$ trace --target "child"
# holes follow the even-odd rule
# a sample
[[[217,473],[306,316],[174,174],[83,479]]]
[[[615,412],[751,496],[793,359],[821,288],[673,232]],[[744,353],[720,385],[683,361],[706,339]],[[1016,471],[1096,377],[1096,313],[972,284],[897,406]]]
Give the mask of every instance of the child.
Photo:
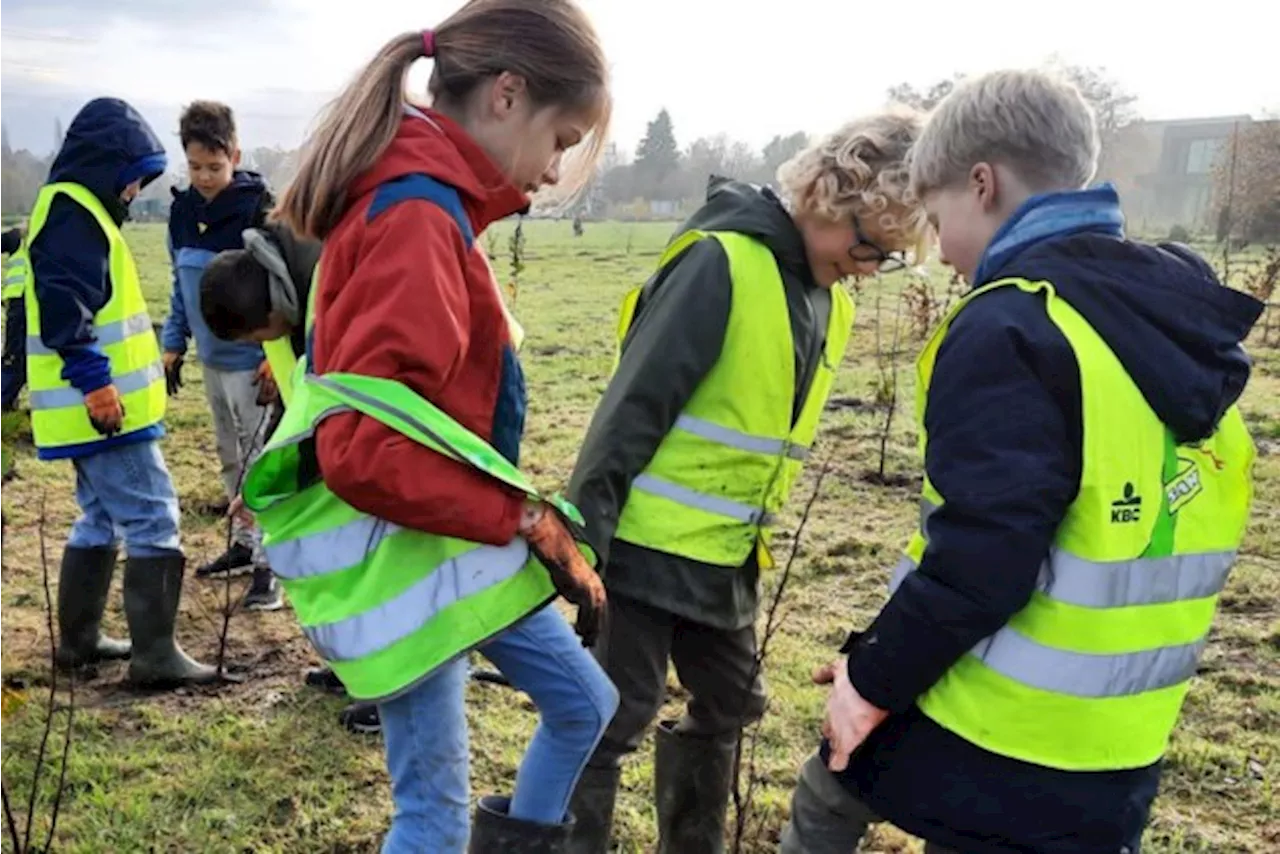
[[[198,100],[187,107],[180,118],[180,137],[187,159],[191,186],[181,193],[175,189],[169,222],[169,240],[174,279],[170,310],[161,334],[165,368],[171,394],[181,387],[180,374],[189,339],[194,336],[203,370],[205,394],[212,413],[222,480],[228,501],[237,495],[242,465],[258,448],[272,389],[272,378],[261,348],[257,343],[221,341],[211,334],[198,309],[200,280],[204,268],[219,251],[242,248],[242,231],[261,224],[274,201],[259,174],[238,169],[240,154],[232,110],[224,104]],[[254,572],[249,602],[259,609],[280,607],[279,592],[272,585],[269,567],[252,565],[256,529],[240,521],[233,522],[233,543],[226,553],[196,570],[197,579]]]
[[[185,559],[180,549],[178,499],[158,445],[165,407],[164,375],[133,258],[119,228],[140,189],[165,171],[164,148],[144,119],[124,101],[105,98],[89,102],[75,117],[31,213],[26,241],[18,254],[32,275],[26,283],[27,358],[33,433],[40,460],[71,459],[76,472],[76,496],[81,512],[64,550],[58,594],[59,664],[67,667],[132,656],[127,677],[132,684],[156,687],[215,681],[217,670],[190,660],[173,637]],[[105,637],[98,631],[122,534],[127,549],[123,602],[133,645]]]
[[[913,153],[911,180],[939,233],[943,257],[975,287],[926,344],[919,366],[925,474],[920,528],[894,576],[894,593],[866,632],[849,638],[843,658],[815,673],[815,681],[832,684],[822,749],[801,772],[781,850],[822,854],[853,851],[870,822],[883,818],[930,841],[928,851],[1137,852],[1160,775],[1160,764],[1248,517],[1252,445],[1235,404],[1251,370],[1240,344],[1262,309],[1253,298],[1221,286],[1208,265],[1184,247],[1126,241],[1117,197],[1111,186],[1083,189],[1095,171],[1099,145],[1094,116],[1075,88],[1039,72],[1005,71],[962,83],[934,112]]]
[[[383,851],[464,851],[468,843],[468,743],[464,704],[466,652],[477,648],[537,703],[542,719],[518,773],[512,798],[482,798],[470,842],[472,851],[562,852],[571,821],[566,808],[576,779],[616,706],[616,692],[557,610],[546,606],[558,590],[579,605],[579,628],[590,637],[604,606],[604,588],[579,549],[564,519],[577,513],[565,503],[551,511],[515,466],[525,410],[524,386],[498,289],[475,237],[491,222],[527,208],[529,193],[559,180],[562,154],[590,136],[597,155],[610,112],[605,59],[589,20],[570,0],[472,0],[434,31],[404,34],[389,42],[335,103],[307,145],[302,164],[281,205],[281,218],[299,234],[326,241],[316,291],[306,381],[297,385],[276,436],[250,472],[243,498],[266,532],[268,550],[305,632],[355,698],[379,701],[396,811]],[[404,80],[414,60],[433,57],[430,110],[406,103]]]
[[[574,852],[607,852],[622,757],[637,748],[663,702],[669,659],[691,697],[683,720],[661,722],[656,735],[655,790],[660,851],[720,852],[735,748],[740,729],[763,713],[766,696],[754,664],[759,571],[768,567],[768,520],[783,506],[817,432],[818,421],[852,328],[853,306],[839,280],[902,266],[902,252],[918,243],[925,217],[907,196],[904,158],[921,125],[920,116],[901,111],[854,121],[802,153],[779,171],[783,194],[734,181],[713,178],[706,203],[680,230],[648,283],[625,299],[620,327],[620,361],[590,425],[569,489],[584,513],[590,541],[606,562],[611,619],[597,654],[621,695],[620,709],[590,761],[574,799]]]
[[[216,338],[228,341],[255,341],[262,344],[272,362],[283,405],[291,402],[293,365],[306,354],[306,329],[304,318],[309,301],[313,273],[320,256],[320,243],[298,239],[289,229],[278,223],[269,223],[260,228],[244,232],[245,249],[223,251],[208,264],[201,279],[200,304],[203,317]],[[362,735],[381,732],[377,703],[356,702],[343,709],[340,721],[348,730]],[[330,667],[309,671],[306,683],[341,695],[347,691]],[[279,404],[264,435],[269,440],[284,410]],[[277,340],[289,346],[286,357],[272,357]],[[279,586],[272,576],[271,585]]]
[[[25,342],[26,338],[24,288],[27,275],[24,264],[13,256],[18,252],[22,241],[22,227],[14,227],[0,235],[0,252],[11,257],[3,265],[4,333],[2,376],[0,380],[0,412],[9,412],[15,408],[18,396],[26,382],[26,365]]]

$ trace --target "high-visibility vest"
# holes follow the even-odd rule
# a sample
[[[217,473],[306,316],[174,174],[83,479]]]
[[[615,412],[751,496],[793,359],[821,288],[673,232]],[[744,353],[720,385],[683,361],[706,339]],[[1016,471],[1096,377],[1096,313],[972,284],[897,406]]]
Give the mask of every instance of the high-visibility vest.
[[[689,231],[674,240],[661,257],[659,270],[670,264],[695,240],[717,239],[728,257],[732,286],[731,309],[720,358],[695,391],[645,469],[633,480],[614,535],[625,542],[714,565],[737,567],[757,548],[762,567],[769,566],[769,523],[783,507],[815,439],[820,418],[851,333],[855,309],[850,296],[840,288],[833,288],[823,353],[797,419],[792,418],[797,389],[793,338],[783,279],[770,249],[758,240],[738,233]],[[641,288],[624,297],[617,335],[619,347],[630,328]]]
[[[283,404],[287,407],[291,403],[293,390],[293,375],[298,363],[297,359],[294,355],[290,338],[286,336],[262,343],[265,356],[269,364]]]
[[[1255,450],[1237,406],[1230,407],[1212,436],[1199,443],[1180,445],[1148,404],[1116,355],[1086,320],[1045,281],[1005,279],[980,288],[958,304],[933,335],[919,358],[917,411],[922,447],[927,443],[923,417],[936,356],[954,317],[975,299],[998,287],[1015,287],[1042,296],[1048,316],[1067,339],[1079,364],[1083,419],[1082,471],[1079,491],[1057,531],[1030,602],[1002,628],[977,644],[916,702],[938,724],[988,751],[1039,765],[1071,771],[1120,770],[1147,766],[1162,757],[1207,638],[1218,599],[1242,539],[1252,498],[1251,470]],[[916,567],[928,548],[928,520],[945,499],[926,477],[921,504],[921,525],[894,574],[893,589]]]
[[[371,417],[421,445],[486,473],[531,498],[553,502],[570,520],[583,524],[577,509],[556,495],[542,498],[521,472],[490,445],[404,385],[391,380],[348,374],[313,375],[302,370],[296,374],[293,398],[271,442],[249,470],[242,490],[246,506],[255,512],[273,571],[279,576],[306,636],[354,697],[364,700],[386,699],[412,688],[442,665],[469,651],[549,602],[556,594],[547,571],[520,537],[503,546],[484,545],[402,527],[352,508],[322,482],[300,483],[302,448],[324,419],[336,413],[356,411]],[[594,565],[596,555],[581,541],[582,554]]]
[[[93,319],[96,344],[109,359],[112,382],[119,393],[125,414],[121,435],[135,432],[160,423],[165,413],[166,400],[164,376],[157,340],[149,317],[132,254],[120,230],[97,197],[82,185],[64,182],[45,185],[38,194],[21,249],[14,256],[23,271],[28,336],[26,343],[32,426],[36,447],[51,448],[90,443],[104,438],[91,424],[82,393],[61,377],[64,364],[57,352],[45,346],[41,336],[41,314],[29,258],[29,249],[43,229],[53,199],[61,193],[91,213],[107,240],[111,295]]]
[[[11,257],[5,260],[0,268],[2,279],[2,287],[0,287],[0,299],[7,300],[24,297],[28,277],[30,277],[29,262],[25,252],[15,252]]]

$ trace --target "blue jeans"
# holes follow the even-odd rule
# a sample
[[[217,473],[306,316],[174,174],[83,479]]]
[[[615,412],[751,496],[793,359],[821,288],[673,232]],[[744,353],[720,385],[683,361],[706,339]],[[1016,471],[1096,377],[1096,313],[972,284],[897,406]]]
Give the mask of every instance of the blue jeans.
[[[550,826],[564,821],[574,786],[618,706],[618,692],[557,610],[548,606],[489,641],[479,651],[503,673],[516,688],[530,695],[542,716],[517,773],[510,812],[514,818]],[[383,854],[465,852],[469,836],[469,749],[464,697],[468,666],[464,656],[443,667],[411,691],[380,706],[388,768],[392,781],[395,816],[382,848]]]
[[[145,441],[107,448],[92,455],[73,459],[76,472],[76,496],[82,515],[74,524],[67,546],[77,548],[115,547],[123,539],[129,556],[137,558],[161,557],[180,551],[178,498],[157,442]]]

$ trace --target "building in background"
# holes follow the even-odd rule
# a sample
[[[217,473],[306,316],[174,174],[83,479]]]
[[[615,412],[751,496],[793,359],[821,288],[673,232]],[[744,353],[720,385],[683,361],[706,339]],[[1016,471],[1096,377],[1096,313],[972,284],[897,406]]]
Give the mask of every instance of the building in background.
[[[1250,115],[1211,118],[1134,122],[1120,130],[1110,152],[1105,152],[1099,178],[1114,182],[1120,190],[1124,209],[1130,228],[1141,234],[1149,235],[1166,231],[1173,226],[1181,226],[1192,232],[1210,232],[1214,229],[1213,172],[1217,158],[1228,151],[1233,132],[1252,123]]]

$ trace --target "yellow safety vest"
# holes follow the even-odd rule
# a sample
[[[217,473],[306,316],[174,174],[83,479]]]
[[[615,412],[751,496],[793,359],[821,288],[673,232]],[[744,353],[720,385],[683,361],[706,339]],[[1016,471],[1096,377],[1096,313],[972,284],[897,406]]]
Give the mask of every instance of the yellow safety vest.
[[[82,394],[62,377],[64,362],[57,352],[45,346],[41,336],[41,315],[29,259],[29,249],[43,229],[53,199],[61,193],[87,210],[99,224],[107,241],[111,288],[110,299],[94,317],[94,332],[99,349],[109,358],[112,381],[119,392],[125,413],[121,436],[155,425],[163,419],[166,402],[164,374],[154,330],[149,317],[132,254],[120,230],[97,197],[82,185],[64,182],[45,185],[39,192],[30,218],[29,231],[15,259],[21,264],[26,282],[19,287],[32,298],[25,299],[28,335],[26,344],[32,426],[36,447],[53,448],[90,443],[104,438],[91,424]]]
[[[1104,340],[1049,282],[1007,278],[979,289],[958,304],[933,335],[919,358],[917,410],[922,447],[927,443],[923,417],[936,356],[954,317],[975,299],[998,287],[1016,287],[1042,296],[1049,317],[1070,343],[1080,368],[1084,441],[1079,493],[1059,527],[1031,601],[1002,628],[975,646],[917,701],[923,712],[942,726],[988,751],[1044,766],[1071,771],[1120,770],[1147,766],[1162,757],[1207,638],[1218,597],[1233,563],[1249,514],[1254,447],[1237,407],[1231,407],[1212,436],[1202,442],[1179,446]],[[893,578],[894,589],[916,567],[928,548],[927,521],[945,499],[926,477],[921,506],[921,524]]]
[[[772,252],[760,241],[738,233],[689,231],[672,242],[660,260],[659,270],[674,261],[690,244],[702,239],[717,239],[728,256],[732,286],[731,311],[720,358],[695,391],[645,469],[634,479],[614,535],[625,542],[715,565],[737,568],[758,547],[762,567],[772,565],[768,552],[769,522],[784,505],[816,436],[819,420],[850,336],[854,314],[853,302],[845,291],[834,288],[822,356],[797,420],[792,419],[796,388],[794,346],[783,280]],[[631,325],[641,288],[624,298],[618,332],[619,347]]]

